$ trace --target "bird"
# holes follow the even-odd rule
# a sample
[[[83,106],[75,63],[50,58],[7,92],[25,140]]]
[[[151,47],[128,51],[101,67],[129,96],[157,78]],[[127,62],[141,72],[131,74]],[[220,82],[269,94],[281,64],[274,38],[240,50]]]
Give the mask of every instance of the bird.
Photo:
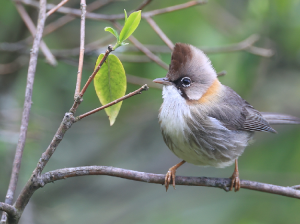
[[[263,112],[258,111],[233,90],[229,87],[221,84],[213,67],[209,58],[199,49],[191,45],[182,43],[176,43],[172,51],[171,62],[166,77],[153,80],[153,82],[163,85],[162,98],[163,96],[163,102],[160,108],[158,118],[164,142],[173,153],[182,160],[182,161],[169,169],[165,177],[165,187],[167,192],[172,179],[172,184],[175,190],[175,182],[176,170],[186,162],[197,166],[223,168],[231,165],[235,163],[234,171],[231,177],[230,191],[234,188],[235,192],[240,190],[240,182],[238,166],[238,159],[242,154],[252,139],[255,132],[262,132],[277,133],[271,126],[273,124],[300,124],[300,119],[291,115]]]

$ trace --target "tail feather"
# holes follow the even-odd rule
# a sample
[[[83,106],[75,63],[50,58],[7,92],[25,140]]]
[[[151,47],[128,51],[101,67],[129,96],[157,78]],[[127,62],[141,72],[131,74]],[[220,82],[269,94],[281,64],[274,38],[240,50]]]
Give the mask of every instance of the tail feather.
[[[269,124],[300,124],[300,118],[289,115],[284,114],[280,114],[267,112],[261,112],[263,118],[267,120]]]

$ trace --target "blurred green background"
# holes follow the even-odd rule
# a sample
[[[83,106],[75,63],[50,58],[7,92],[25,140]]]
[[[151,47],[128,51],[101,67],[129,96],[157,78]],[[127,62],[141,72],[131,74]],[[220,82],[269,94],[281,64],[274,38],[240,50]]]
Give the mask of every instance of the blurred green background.
[[[170,189],[166,194],[164,186],[137,182],[113,177],[99,176],[86,176],[59,181],[47,185],[35,193],[25,211],[20,223],[34,223],[38,224],[57,223],[152,223],[207,223],[211,224],[228,223],[240,224],[287,223],[299,223],[300,215],[300,202],[296,199],[241,189],[238,193],[228,192],[216,188],[176,186],[176,190]],[[270,58],[261,57],[244,51],[229,53],[209,54],[216,71],[227,70],[227,75],[220,78],[221,82],[235,90],[258,110],[285,113],[300,117],[300,0],[253,0],[249,1],[217,0],[204,5],[197,6],[153,17],[155,21],[173,42],[183,42],[202,47],[217,47],[239,42],[254,34],[262,36],[255,46],[273,49],[276,54]],[[167,147],[163,141],[157,119],[158,111],[162,101],[160,89],[152,88],[148,91],[124,101],[115,125],[111,127],[104,111],[88,117],[77,123],[68,131],[53,157],[46,167],[45,171],[61,168],[91,165],[112,166],[152,173],[166,173],[169,168],[180,161]],[[72,105],[77,69],[78,56],[67,58],[58,58],[58,65],[53,67],[46,63],[41,51],[33,91],[33,101],[27,138],[17,191],[17,195],[30,176],[39,158],[50,142],[64,114]],[[300,126],[276,126],[277,134],[257,133],[255,141],[239,159],[240,178],[285,186],[300,185]],[[30,46],[21,54],[26,65],[12,73],[0,75],[0,202],[4,200],[10,176],[18,135],[23,104],[28,64]],[[30,36],[12,1],[0,1],[0,60],[0,64],[10,63],[20,56],[20,52],[8,52],[4,47]],[[80,19],[75,20],[43,38],[50,49],[71,49],[79,47]],[[125,71],[129,74],[149,79],[165,76],[166,71],[154,63],[133,63],[124,61]],[[185,164],[178,170],[177,175],[221,177],[230,177],[234,166],[223,169],[198,167],[190,164]],[[114,1],[95,12],[107,14],[116,14],[135,9],[142,1],[135,0]],[[134,35],[142,44],[157,45],[165,45],[147,23],[143,20]],[[112,25],[102,21],[87,20],[86,40],[87,44],[110,35],[104,32],[103,27]],[[89,111],[100,105],[92,85],[89,87],[77,114]],[[85,65],[83,73],[83,80],[87,80],[92,71],[98,52],[92,52],[85,56]],[[147,11],[186,2],[181,0],[152,1],[143,11]],[[25,6],[33,19],[37,20],[37,9]],[[66,6],[79,9],[79,0],[72,0]],[[158,54],[168,65],[170,61],[170,53]],[[58,12],[47,19],[47,24],[61,17]],[[129,83],[127,93],[140,87]],[[140,56],[141,53],[127,53]],[[54,4],[60,1],[50,0]]]

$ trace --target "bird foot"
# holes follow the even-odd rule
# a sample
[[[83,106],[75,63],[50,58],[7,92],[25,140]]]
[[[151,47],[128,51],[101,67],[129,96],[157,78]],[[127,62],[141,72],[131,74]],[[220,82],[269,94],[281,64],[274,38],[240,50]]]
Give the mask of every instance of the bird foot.
[[[166,191],[168,190],[170,182],[171,182],[171,178],[172,179],[172,183],[174,190],[175,188],[175,181],[176,171],[181,165],[185,163],[184,159],[183,161],[182,161],[174,166],[170,168],[165,177],[165,183]]]
[[[229,190],[231,191],[233,188],[233,187],[235,188],[235,192],[239,191],[240,187],[240,183],[239,172],[235,170],[230,178],[231,178],[231,185]]]
[[[165,187],[167,192],[171,181],[172,178],[172,184],[174,189],[176,189],[175,186],[175,181],[176,171],[177,167],[174,166],[170,168],[166,174],[165,179]]]

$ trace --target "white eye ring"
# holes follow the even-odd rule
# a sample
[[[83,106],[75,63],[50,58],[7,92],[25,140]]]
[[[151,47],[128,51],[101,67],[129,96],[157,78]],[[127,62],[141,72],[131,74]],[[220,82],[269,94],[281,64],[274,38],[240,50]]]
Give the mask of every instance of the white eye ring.
[[[188,77],[184,77],[181,79],[181,83],[183,87],[189,87],[191,84],[191,79]]]

